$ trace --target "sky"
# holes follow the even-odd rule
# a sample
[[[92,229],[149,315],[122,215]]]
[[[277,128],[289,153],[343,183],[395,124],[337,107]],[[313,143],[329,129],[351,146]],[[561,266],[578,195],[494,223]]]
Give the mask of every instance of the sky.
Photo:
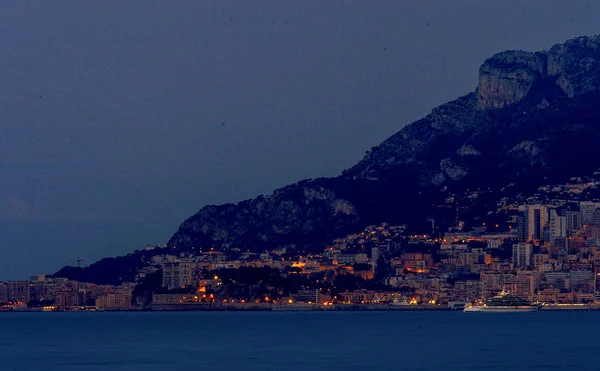
[[[337,175],[361,159],[364,152],[437,106],[476,89],[478,66],[489,56],[506,49],[541,50],[573,37],[600,33],[600,2],[593,0],[452,1],[354,0],[177,0],[0,0],[0,276],[0,280],[23,279],[37,273],[51,273],[81,256],[84,266],[104,257],[126,254],[149,244],[166,243],[180,224],[204,205],[241,201],[303,179]]]

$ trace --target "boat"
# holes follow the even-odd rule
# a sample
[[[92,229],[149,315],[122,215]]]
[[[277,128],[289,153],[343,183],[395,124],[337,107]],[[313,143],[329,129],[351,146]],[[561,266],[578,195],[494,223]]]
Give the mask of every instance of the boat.
[[[401,298],[394,298],[390,304],[390,305],[395,306],[407,306],[411,305],[407,298],[403,297]]]
[[[476,302],[465,305],[464,312],[496,312],[500,313],[519,312],[533,312],[537,311],[542,307],[542,303],[532,303],[526,300],[513,295],[503,290],[499,295],[487,300],[484,302]]]
[[[470,303],[467,302],[469,301],[449,301],[448,304],[448,308],[451,310],[464,310],[465,306]]]

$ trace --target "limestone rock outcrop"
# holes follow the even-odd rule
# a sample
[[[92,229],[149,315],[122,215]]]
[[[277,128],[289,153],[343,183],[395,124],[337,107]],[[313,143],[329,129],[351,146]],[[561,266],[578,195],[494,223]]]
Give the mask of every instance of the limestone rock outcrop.
[[[567,95],[571,98],[575,96],[586,92],[600,89],[600,35],[588,37],[582,37],[567,41],[566,43],[553,46],[548,53],[548,75],[556,77],[556,82]]]
[[[477,92],[477,103],[479,108],[483,110],[493,108],[501,108],[507,105],[518,102],[526,96],[531,88],[535,80],[541,76],[546,74],[546,68],[547,58],[545,53],[533,53],[522,51],[507,51],[495,55],[484,62],[480,68],[479,77],[479,82]]]
[[[506,51],[495,55],[484,62],[480,69],[477,93],[477,105],[480,110],[496,109],[519,102],[527,95],[535,82],[543,78],[552,78],[567,96],[572,98],[578,95],[591,91],[600,90],[600,36],[590,36],[577,38],[554,46],[547,52]]]

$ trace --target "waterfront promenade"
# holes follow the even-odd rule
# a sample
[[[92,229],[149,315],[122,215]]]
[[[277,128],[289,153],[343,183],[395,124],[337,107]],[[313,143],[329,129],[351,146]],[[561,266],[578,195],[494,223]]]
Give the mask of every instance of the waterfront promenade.
[[[311,304],[303,303],[285,304],[263,303],[172,303],[170,304],[153,304],[149,307],[145,308],[118,309],[104,310],[93,307],[49,308],[34,307],[32,308],[23,307],[7,308],[2,308],[0,312],[109,312],[124,311],[171,311],[176,312],[199,311],[462,311],[461,307],[451,308],[447,305],[403,305],[381,304]],[[540,309],[543,311],[595,311],[600,310],[600,303],[592,304],[565,304],[545,305]]]

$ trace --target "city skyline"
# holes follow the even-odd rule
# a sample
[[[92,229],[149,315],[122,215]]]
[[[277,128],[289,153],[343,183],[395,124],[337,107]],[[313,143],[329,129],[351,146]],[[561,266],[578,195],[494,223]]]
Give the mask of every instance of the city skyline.
[[[587,201],[590,193],[600,190],[600,181],[596,178],[572,178],[568,184],[543,187],[524,204],[518,199],[500,201],[495,207],[507,220],[502,225],[483,222],[481,226],[463,230],[465,223],[459,219],[445,230],[433,223],[428,234],[411,236],[406,225],[371,225],[362,230],[333,240],[323,251],[301,255],[284,247],[260,253],[240,250],[220,251],[211,248],[204,251],[178,251],[175,247],[149,246],[132,258],[141,261],[133,276],[110,282],[101,277],[81,282],[63,276],[51,277],[36,274],[28,281],[0,282],[0,309],[21,311],[96,310],[352,310],[352,305],[362,305],[365,311],[385,308],[400,310],[444,310],[461,309],[465,304],[483,302],[507,291],[524,302],[544,304],[546,309],[599,309],[600,294],[597,290],[597,267],[595,261],[600,259],[600,202]],[[481,198],[485,190],[454,195],[437,209],[454,208],[456,197]],[[564,223],[567,214],[572,223]]]

